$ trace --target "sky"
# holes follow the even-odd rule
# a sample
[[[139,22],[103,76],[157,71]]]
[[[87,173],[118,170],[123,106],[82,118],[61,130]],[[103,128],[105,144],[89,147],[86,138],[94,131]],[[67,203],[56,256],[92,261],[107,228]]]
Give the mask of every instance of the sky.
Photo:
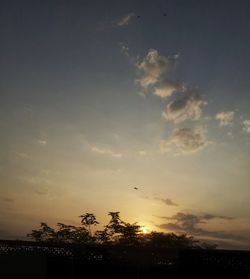
[[[79,224],[78,215],[92,211],[103,225],[108,221],[107,212],[112,211],[121,211],[121,218],[129,222],[137,222],[148,230],[191,234],[196,238],[217,243],[223,248],[250,249],[250,108],[249,78],[250,68],[250,2],[245,0],[233,1],[216,0],[95,1],[91,0],[59,1],[1,1],[0,12],[0,239],[24,239],[26,234],[38,227],[41,221],[53,226],[58,222]]]

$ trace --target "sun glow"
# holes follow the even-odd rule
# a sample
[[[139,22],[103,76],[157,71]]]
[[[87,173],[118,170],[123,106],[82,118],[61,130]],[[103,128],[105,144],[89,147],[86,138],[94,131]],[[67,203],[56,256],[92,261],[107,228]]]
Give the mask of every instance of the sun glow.
[[[143,234],[148,234],[150,231],[147,227],[143,226],[142,231]]]

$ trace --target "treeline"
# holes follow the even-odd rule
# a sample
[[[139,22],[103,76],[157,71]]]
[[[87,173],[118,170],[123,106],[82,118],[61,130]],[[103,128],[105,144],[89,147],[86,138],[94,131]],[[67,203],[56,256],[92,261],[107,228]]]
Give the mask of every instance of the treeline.
[[[39,229],[34,230],[26,236],[38,242],[53,242],[67,244],[67,243],[76,244],[95,244],[118,245],[124,245],[146,247],[158,248],[189,249],[215,249],[216,245],[206,243],[195,240],[192,236],[187,236],[186,234],[178,235],[171,233],[166,233],[153,231],[146,234],[142,232],[142,227],[136,223],[129,223],[122,221],[118,212],[109,212],[110,220],[108,224],[101,230],[97,230],[93,233],[93,227],[99,223],[93,213],[86,213],[79,216],[81,219],[81,226],[78,227],[61,223],[57,223],[57,229],[52,228],[45,223],[41,223]]]

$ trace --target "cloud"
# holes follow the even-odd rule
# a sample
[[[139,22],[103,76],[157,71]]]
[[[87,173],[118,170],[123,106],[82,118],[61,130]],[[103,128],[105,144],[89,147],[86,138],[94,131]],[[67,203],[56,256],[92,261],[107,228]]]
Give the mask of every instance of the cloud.
[[[39,195],[47,195],[48,194],[48,190],[37,190],[33,192],[36,194]]]
[[[247,120],[243,120],[242,123],[243,127],[243,131],[249,134],[250,134],[250,119],[245,119]]]
[[[177,152],[186,153],[193,153],[198,151],[204,148],[208,143],[206,138],[207,130],[203,127],[198,127],[194,128],[187,128],[175,129],[173,133],[170,137],[169,139],[161,141],[160,145],[162,152],[166,152],[171,150],[173,149],[179,151]]]
[[[179,123],[184,121],[188,119],[194,120],[198,120],[200,117],[202,113],[202,109],[205,105],[206,103],[198,93],[192,92],[188,92],[182,97],[171,102],[167,105],[165,110],[162,114],[165,119],[170,121],[174,121],[175,123]]]
[[[116,24],[119,27],[124,27],[129,25],[136,16],[134,13],[130,13],[126,15],[117,21]]]
[[[170,81],[164,80],[166,81],[162,81],[158,86],[154,88],[153,94],[162,98],[165,98],[171,96],[175,93],[179,91],[183,92],[185,89],[185,87],[181,82],[177,81]]]
[[[155,196],[151,197],[147,196],[142,197],[149,200],[154,200],[159,201],[165,204],[165,205],[172,206],[177,206],[179,205],[175,203],[175,201],[174,203],[172,199],[168,198],[164,198]]]
[[[169,230],[180,233],[187,233],[195,236],[210,237],[222,239],[242,240],[246,239],[242,236],[239,236],[234,234],[223,231],[211,231],[203,229],[198,226],[201,224],[206,224],[208,221],[216,219],[229,220],[227,221],[234,219],[231,217],[209,214],[208,213],[199,215],[179,212],[171,217],[160,217],[160,218],[171,221],[169,223],[165,223],[158,225],[159,228]]]
[[[129,57],[129,47],[127,46],[122,42],[119,43],[119,44],[121,51],[125,56]]]
[[[178,206],[178,204],[174,203],[171,199],[167,198],[161,198],[157,197],[153,199],[160,201],[169,206]]]
[[[26,153],[13,150],[10,150],[11,155],[12,154],[17,158],[28,160],[32,160],[32,158]]]
[[[175,68],[176,62],[178,55],[169,56],[167,57],[159,55],[157,50],[153,49],[150,49],[147,54],[145,58],[140,62],[136,63],[135,65],[139,73],[139,79],[138,77],[137,82],[143,89],[147,90],[149,86],[154,85],[161,80],[163,74],[171,71]]]
[[[41,145],[46,145],[48,143],[46,142],[48,141],[44,140],[41,139],[36,142]]]
[[[113,152],[112,150],[108,149],[104,149],[94,146],[91,147],[91,151],[92,151],[96,153],[109,155],[116,158],[121,158],[123,155],[120,153]]]
[[[231,126],[233,123],[233,121],[235,113],[234,111],[223,111],[216,114],[216,119],[220,121],[219,122],[220,126]]]
[[[0,197],[0,200],[4,202],[10,203],[14,202],[14,199],[7,197]]]
[[[136,63],[137,59],[136,57],[131,56],[129,52],[130,50],[128,46],[123,42],[119,42],[118,44],[120,48],[121,53],[127,58],[130,64],[134,65]]]

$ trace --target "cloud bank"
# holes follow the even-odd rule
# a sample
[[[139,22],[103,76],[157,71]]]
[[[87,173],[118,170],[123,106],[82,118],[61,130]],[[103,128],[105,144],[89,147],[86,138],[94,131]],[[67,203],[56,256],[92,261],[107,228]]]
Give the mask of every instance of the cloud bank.
[[[169,222],[158,225],[159,228],[172,231],[179,233],[186,233],[190,234],[194,236],[211,238],[234,240],[239,241],[243,241],[247,239],[245,237],[226,232],[227,231],[212,231],[204,229],[199,227],[199,225],[208,223],[210,221],[216,219],[227,220],[229,221],[234,219],[231,217],[216,215],[206,213],[198,215],[199,214],[192,214],[179,212],[171,217],[160,217],[160,218],[171,221]]]

